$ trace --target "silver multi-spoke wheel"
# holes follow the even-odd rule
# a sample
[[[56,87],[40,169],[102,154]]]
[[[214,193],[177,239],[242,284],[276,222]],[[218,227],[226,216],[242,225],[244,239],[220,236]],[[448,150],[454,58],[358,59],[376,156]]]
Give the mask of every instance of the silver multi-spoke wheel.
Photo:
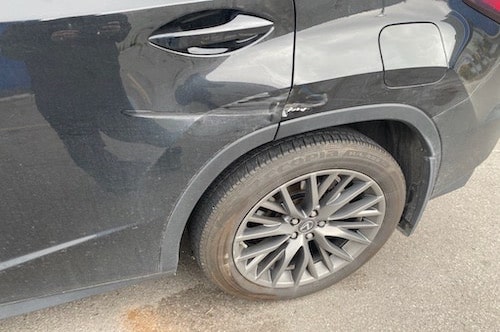
[[[278,187],[259,201],[243,220],[237,231],[233,245],[233,257],[238,270],[246,279],[263,286],[274,287],[291,287],[307,284],[330,275],[351,262],[369,245],[376,235],[385,214],[385,198],[381,189],[373,179],[356,171],[341,169],[333,169],[306,174],[296,178]]]
[[[315,292],[337,282],[355,271],[373,256],[388,239],[401,217],[406,197],[405,179],[398,164],[389,153],[367,137],[351,129],[338,129],[334,131],[321,131],[277,141],[241,159],[215,182],[194,214],[190,229],[194,255],[207,276],[222,289],[232,294],[252,299],[277,299],[292,298]]]

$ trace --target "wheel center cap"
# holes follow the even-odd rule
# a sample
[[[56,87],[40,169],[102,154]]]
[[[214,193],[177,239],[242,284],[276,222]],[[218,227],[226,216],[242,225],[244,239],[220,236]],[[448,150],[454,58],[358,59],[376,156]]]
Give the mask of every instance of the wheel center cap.
[[[312,230],[315,226],[315,222],[312,220],[305,220],[299,224],[298,229],[301,233],[306,233]]]

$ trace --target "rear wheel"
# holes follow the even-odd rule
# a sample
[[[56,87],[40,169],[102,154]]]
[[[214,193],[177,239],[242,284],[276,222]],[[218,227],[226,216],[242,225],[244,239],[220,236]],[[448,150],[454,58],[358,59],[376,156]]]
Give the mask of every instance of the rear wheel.
[[[225,291],[248,298],[290,298],[307,294],[325,288],[352,273],[374,255],[390,236],[400,218],[405,203],[405,181],[399,166],[390,155],[374,142],[359,133],[349,130],[339,130],[334,132],[316,132],[274,143],[249,156],[223,175],[201,203],[191,225],[192,241],[195,255],[200,265],[209,278]]]

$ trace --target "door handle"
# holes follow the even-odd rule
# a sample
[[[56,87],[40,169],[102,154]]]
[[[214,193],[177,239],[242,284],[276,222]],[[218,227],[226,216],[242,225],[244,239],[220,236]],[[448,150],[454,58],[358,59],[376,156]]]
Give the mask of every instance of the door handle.
[[[164,26],[151,35],[148,39],[150,43],[162,49],[169,51],[186,55],[197,56],[214,56],[225,55],[255,43],[259,41],[273,31],[274,25],[272,21],[258,17],[241,13],[235,13],[231,15],[227,15],[227,10],[223,17],[227,18],[222,22],[217,22],[217,25],[213,26],[197,28],[197,25],[201,26],[206,25],[206,21],[212,19],[208,16],[220,15],[220,10],[215,13],[209,12],[205,14],[199,15],[194,19],[189,19],[189,24],[184,24],[182,18]],[[188,29],[183,30],[187,25]],[[199,19],[199,24],[195,21]]]

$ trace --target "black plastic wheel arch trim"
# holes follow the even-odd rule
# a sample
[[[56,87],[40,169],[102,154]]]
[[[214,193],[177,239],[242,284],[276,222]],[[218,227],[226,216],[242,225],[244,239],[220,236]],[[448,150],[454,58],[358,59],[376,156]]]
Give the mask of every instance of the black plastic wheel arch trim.
[[[430,154],[425,159],[425,170],[426,178],[417,202],[418,212],[412,215],[411,220],[402,220],[398,228],[406,235],[410,235],[414,230],[432,193],[440,164],[441,148],[440,138],[433,121],[422,111],[415,107],[402,104],[378,104],[376,105],[360,106],[323,112],[289,120],[266,127],[241,138],[217,153],[191,180],[186,189],[180,196],[172,212],[168,218],[164,230],[160,255],[160,271],[175,271],[177,267],[181,236],[193,209],[205,191],[221,172],[229,166],[242,155],[271,141],[316,130],[374,120],[386,120],[399,121],[407,124],[416,130],[423,139]]]

